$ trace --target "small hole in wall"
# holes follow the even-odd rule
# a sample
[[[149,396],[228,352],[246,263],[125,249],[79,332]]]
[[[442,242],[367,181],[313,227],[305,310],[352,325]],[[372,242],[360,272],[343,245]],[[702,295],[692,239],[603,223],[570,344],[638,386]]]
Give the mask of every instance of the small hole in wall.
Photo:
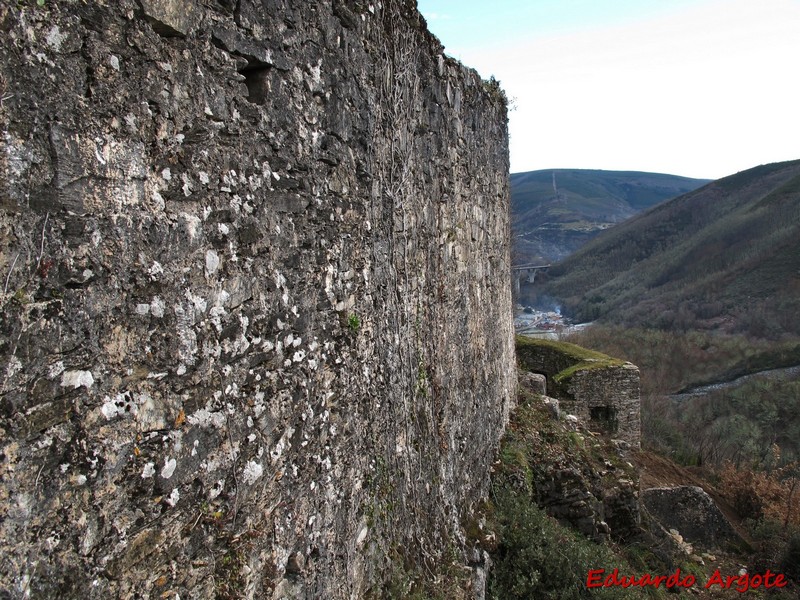
[[[269,79],[270,66],[253,66],[249,65],[244,69],[239,72],[245,77],[245,83],[248,89],[248,100],[255,104],[264,105],[270,88]]]
[[[617,412],[615,407],[611,406],[598,406],[594,407],[590,407],[590,420],[607,432],[612,433],[616,433],[618,428]]]

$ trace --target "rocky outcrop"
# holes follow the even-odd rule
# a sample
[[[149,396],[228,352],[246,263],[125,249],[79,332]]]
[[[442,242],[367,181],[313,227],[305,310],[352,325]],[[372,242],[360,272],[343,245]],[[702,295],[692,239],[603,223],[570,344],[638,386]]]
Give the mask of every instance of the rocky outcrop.
[[[547,384],[546,377],[541,374],[523,370],[518,370],[518,381],[519,385],[528,391],[533,394],[546,395],[547,391]]]
[[[618,458],[603,465],[598,465],[581,457],[567,454],[566,456],[543,457],[540,464],[533,468],[534,499],[537,505],[559,520],[568,523],[586,536],[601,542],[611,537],[617,541],[629,539],[639,534],[640,521],[638,479],[634,471],[621,465]],[[605,448],[599,452],[608,453],[609,449]]]
[[[488,468],[503,428],[515,386],[509,276],[506,106],[501,91],[445,56],[411,2],[304,2],[289,0],[126,0],[98,2],[9,2],[1,5],[0,210],[0,461],[0,587],[19,597],[46,598],[347,598],[381,594],[382,584],[398,569],[429,571],[444,553],[462,548],[461,519],[488,490]]]
[[[684,540],[699,544],[706,548],[724,548],[728,542],[741,543],[741,538],[711,498],[702,488],[695,486],[678,486],[663,488],[651,488],[641,492],[641,502],[650,515],[667,530],[677,530]]]
[[[572,526],[585,535],[598,541],[604,541],[610,537],[617,541],[628,540],[640,534],[640,518],[638,484],[638,475],[633,467],[625,458],[620,445],[590,432],[580,419],[568,419],[559,413],[558,400],[540,395],[544,382],[542,376],[521,371],[518,379],[522,395],[521,404],[529,403],[531,407],[515,415],[510,429],[516,428],[516,435],[525,440],[524,451],[527,455],[530,472],[532,501],[553,517]]]

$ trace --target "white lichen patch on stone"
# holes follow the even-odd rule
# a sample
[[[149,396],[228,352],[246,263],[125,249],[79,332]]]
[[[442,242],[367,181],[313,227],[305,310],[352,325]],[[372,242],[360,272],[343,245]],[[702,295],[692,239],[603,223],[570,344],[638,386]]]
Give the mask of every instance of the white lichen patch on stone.
[[[54,25],[48,32],[45,38],[46,42],[50,48],[56,52],[59,52],[63,43],[68,37],[66,34],[62,33],[57,25]]]
[[[173,444],[173,449],[175,453],[180,453],[183,448],[183,431],[177,429],[169,432],[168,435]]]
[[[9,379],[15,375],[23,369],[22,363],[17,356],[12,355],[8,361],[6,369],[6,378]]]
[[[192,192],[192,185],[191,180],[188,175],[184,173],[181,177],[183,184],[181,189],[185,197],[191,196]]]
[[[215,295],[214,300],[214,305],[220,307],[226,307],[230,304],[230,300],[231,296],[226,290],[223,289],[218,291]]]
[[[266,407],[263,401],[265,396],[264,392],[257,392],[255,395],[255,400],[256,402],[253,408],[255,417],[258,418],[263,414],[266,409]]]
[[[218,332],[222,332],[222,318],[226,313],[226,309],[220,306],[214,306],[209,312],[210,321]]]
[[[147,462],[144,467],[141,474],[141,478],[145,479],[153,477],[155,473],[155,467],[153,462]]]
[[[58,361],[51,365],[48,370],[48,378],[54,379],[62,373],[64,372],[65,368],[63,361]]]
[[[114,398],[105,395],[103,404],[101,407],[101,412],[106,419],[110,420],[118,416],[123,416],[127,413],[136,413],[137,406],[130,401],[130,396],[128,392],[115,394]]]
[[[210,277],[218,270],[220,264],[220,260],[219,256],[215,250],[211,249],[206,251],[205,258],[205,267],[206,275]]]
[[[368,526],[365,524],[363,524],[360,529],[357,535],[356,540],[356,546],[361,547],[365,541],[367,537],[368,531]]]
[[[133,114],[129,113],[124,116],[124,120],[126,125],[130,131],[134,133],[138,132],[137,117]],[[116,126],[113,128],[117,129],[119,126],[119,121],[115,116],[114,118],[116,121]]]
[[[158,280],[159,276],[164,273],[164,269],[162,265],[157,261],[153,261],[153,263],[148,270],[148,274],[151,280],[154,281]]]
[[[273,465],[280,459],[285,449],[289,446],[289,441],[295,430],[294,428],[288,427],[281,438],[270,452],[270,455]]]
[[[182,221],[183,221],[185,230],[189,237],[189,241],[193,243],[197,239],[201,224],[201,219],[198,217],[182,211],[179,216]]]
[[[263,467],[258,463],[254,461],[248,461],[244,467],[243,476],[244,484],[251,485],[262,476],[263,472]]]
[[[177,465],[176,459],[172,458],[165,458],[164,466],[160,472],[160,476],[164,479],[169,479],[173,475]]]
[[[177,504],[180,499],[180,494],[178,488],[174,488],[165,501],[169,506],[173,507]]]
[[[163,211],[165,206],[165,201],[162,195],[156,190],[151,190],[150,196],[154,207],[159,211]]]
[[[164,316],[166,307],[164,302],[159,296],[154,296],[151,301],[150,306],[150,311],[153,316],[158,318],[162,318]]]
[[[61,385],[63,387],[72,387],[74,390],[80,387],[91,388],[94,383],[94,377],[90,371],[76,370],[72,371],[67,371],[62,374]]]
[[[167,421],[165,412],[161,402],[156,401],[149,392],[144,391],[136,396],[136,415],[142,429],[148,431],[165,429],[167,425]]]
[[[208,495],[210,500],[214,500],[221,494],[224,489],[224,480],[219,479],[216,483],[209,491]]]
[[[207,304],[206,300],[202,297],[194,294],[191,290],[186,290],[185,295],[187,299],[191,304],[196,316],[202,316],[205,312],[207,308]]]
[[[212,427],[219,428],[225,425],[225,415],[221,412],[210,411],[205,408],[203,408],[188,416],[187,415],[187,420],[190,424],[202,427]]]

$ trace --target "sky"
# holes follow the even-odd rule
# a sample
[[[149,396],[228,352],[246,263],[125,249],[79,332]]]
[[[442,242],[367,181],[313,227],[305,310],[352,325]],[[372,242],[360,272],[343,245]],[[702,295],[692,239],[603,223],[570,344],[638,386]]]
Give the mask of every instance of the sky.
[[[800,159],[800,0],[494,0],[417,0],[430,29],[445,45],[445,53],[476,69],[484,79],[495,76],[513,103],[509,118],[511,173],[554,168],[575,168],[646,171],[715,179],[766,163]]]

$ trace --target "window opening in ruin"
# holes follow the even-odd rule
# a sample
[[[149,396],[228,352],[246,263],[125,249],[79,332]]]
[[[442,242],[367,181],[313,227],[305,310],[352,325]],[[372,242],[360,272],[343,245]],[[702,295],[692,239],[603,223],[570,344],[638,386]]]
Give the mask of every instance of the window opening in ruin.
[[[252,103],[261,105],[265,104],[269,88],[268,81],[270,66],[260,66],[248,67],[239,71],[245,78],[245,83],[248,89],[249,94],[248,99]]]
[[[611,406],[596,406],[594,407],[590,407],[590,420],[594,422],[605,431],[611,433],[616,433],[618,429],[617,411],[615,407]]]
[[[241,40],[237,40],[236,35],[229,32],[219,32],[215,31],[211,38],[213,44],[230,55],[236,63],[238,73],[244,77],[244,82],[248,90],[247,100],[252,103],[261,105],[265,104],[269,91],[269,77],[272,66],[263,55],[257,57],[258,52],[252,53],[246,43],[243,50],[241,46]]]

